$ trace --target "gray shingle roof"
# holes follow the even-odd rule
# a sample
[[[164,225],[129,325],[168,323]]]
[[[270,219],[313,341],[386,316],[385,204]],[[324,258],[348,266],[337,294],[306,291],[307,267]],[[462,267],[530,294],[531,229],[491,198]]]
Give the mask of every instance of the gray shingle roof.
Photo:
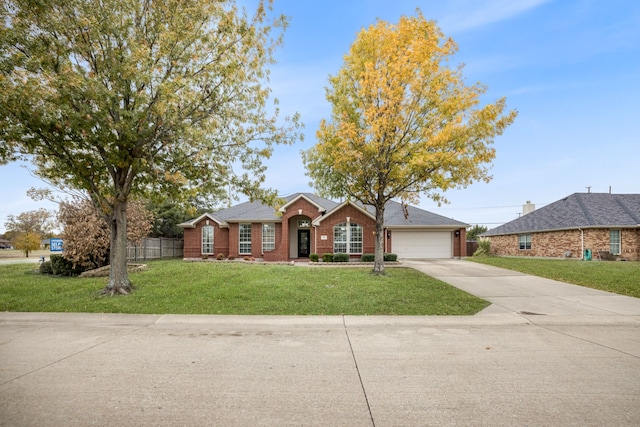
[[[263,221],[279,221],[280,217],[277,215],[277,211],[273,206],[269,206],[259,202],[245,202],[228,208],[217,211],[211,215],[224,222],[254,221],[258,222]],[[338,205],[336,202],[317,196],[311,193],[296,193],[282,198],[288,202],[300,196],[303,196],[327,210],[331,209]]]
[[[405,218],[401,203],[391,201],[386,204],[384,218],[386,227],[401,226],[423,226],[427,225],[432,226],[454,227],[465,228],[468,224],[411,206],[407,206],[407,210],[408,216]]]
[[[571,195],[486,232],[483,236],[499,235],[583,228],[635,227],[640,225],[640,194],[577,193]]]
[[[411,206],[407,206],[407,219],[400,203],[392,201],[386,204],[385,213],[385,227],[422,226],[448,227],[461,228],[469,225],[464,223]],[[265,205],[259,202],[245,202],[207,215],[221,222],[276,222],[281,219],[274,207]],[[323,198],[311,193],[296,193],[282,198],[287,202],[299,197],[303,196],[325,209],[328,213],[342,204],[337,202]],[[375,210],[370,206],[366,206],[364,210],[375,216]],[[180,225],[185,226],[193,226],[195,219]]]

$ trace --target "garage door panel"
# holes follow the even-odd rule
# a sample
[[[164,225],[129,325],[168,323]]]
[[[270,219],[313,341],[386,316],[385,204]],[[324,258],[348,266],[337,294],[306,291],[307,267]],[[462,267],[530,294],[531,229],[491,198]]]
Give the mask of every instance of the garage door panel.
[[[449,231],[392,231],[392,252],[398,255],[399,258],[411,259],[412,258],[452,258],[452,233]]]

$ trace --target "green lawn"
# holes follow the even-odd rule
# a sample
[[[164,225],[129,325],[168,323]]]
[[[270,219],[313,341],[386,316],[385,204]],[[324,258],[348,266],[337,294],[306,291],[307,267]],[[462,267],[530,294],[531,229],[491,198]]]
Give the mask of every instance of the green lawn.
[[[370,268],[339,268],[237,263],[184,262],[180,260],[150,261],[148,270],[129,274],[136,290],[129,296],[103,297],[97,296],[106,283],[106,278],[78,278],[43,276],[34,271],[34,265],[21,264],[0,266],[0,311],[53,312],[94,312],[167,314],[324,315],[472,315],[486,307],[489,303],[409,268],[387,268],[384,276],[373,275]]]
[[[640,298],[640,262],[588,261],[500,257],[470,257],[469,260],[560,281],[634,297]]]

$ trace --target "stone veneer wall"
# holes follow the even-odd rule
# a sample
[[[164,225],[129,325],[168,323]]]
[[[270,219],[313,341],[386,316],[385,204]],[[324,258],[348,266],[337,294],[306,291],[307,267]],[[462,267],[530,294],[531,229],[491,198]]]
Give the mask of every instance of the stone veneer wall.
[[[583,237],[580,230],[570,230],[547,232],[531,233],[531,250],[519,250],[519,235],[490,236],[491,246],[491,254],[505,256],[528,256],[558,258],[567,258],[582,259],[582,248],[591,249],[593,258],[597,259],[598,251],[610,251],[609,229],[585,229]],[[621,257],[628,260],[640,261],[640,229],[621,229]],[[565,255],[570,251],[570,257]],[[584,237],[584,246],[581,242]]]

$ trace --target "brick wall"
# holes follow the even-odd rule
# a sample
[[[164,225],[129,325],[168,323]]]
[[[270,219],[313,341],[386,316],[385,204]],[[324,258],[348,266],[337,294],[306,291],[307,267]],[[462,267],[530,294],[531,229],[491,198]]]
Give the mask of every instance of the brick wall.
[[[197,258],[201,257],[201,232],[199,227],[195,228],[196,229],[186,228],[184,231],[184,251],[183,258]]]
[[[204,219],[198,223],[195,228],[186,228],[184,231],[184,258],[198,258],[202,257],[201,245],[202,233],[202,227],[206,225],[206,219]],[[218,224],[215,221],[209,220],[209,225],[214,226],[214,255],[208,255],[211,256],[215,256],[220,253],[223,253],[226,257],[229,252],[229,230],[225,228],[220,228]]]
[[[582,259],[582,248],[591,249],[593,258],[597,259],[598,251],[610,251],[610,240],[609,229],[585,229],[583,236],[579,230],[571,230],[536,233],[531,233],[531,250],[520,250],[518,235],[490,236],[492,254],[506,256],[528,256],[558,258],[566,258],[565,254],[570,252],[569,258]],[[630,260],[640,260],[640,229],[621,229],[621,257]],[[584,246],[581,242],[584,237]]]
[[[466,240],[466,228],[461,228],[463,229],[458,230],[458,235],[456,238],[456,231],[453,232],[453,257],[463,257],[467,256],[466,249],[467,249]]]
[[[321,223],[316,229],[317,234],[316,245],[316,253],[320,256],[325,253],[334,253],[333,242],[333,229],[335,225],[346,222],[346,218],[350,216],[350,222],[360,224],[363,228],[363,253],[374,253],[375,249],[375,237],[374,233],[375,227],[375,220],[360,211],[351,205],[347,205],[324,220]],[[322,235],[327,236],[327,240],[322,240]]]
[[[277,261],[286,260],[287,258],[286,252],[287,248],[279,246],[282,239],[282,223],[275,223],[275,249],[271,251],[265,252],[262,255],[265,261]]]
[[[636,228],[637,229],[622,229],[621,234],[621,257],[630,260],[640,261],[640,229]]]
[[[233,258],[237,258],[239,255],[239,225],[236,223],[230,223],[228,230],[228,246],[229,250],[228,257]]]

